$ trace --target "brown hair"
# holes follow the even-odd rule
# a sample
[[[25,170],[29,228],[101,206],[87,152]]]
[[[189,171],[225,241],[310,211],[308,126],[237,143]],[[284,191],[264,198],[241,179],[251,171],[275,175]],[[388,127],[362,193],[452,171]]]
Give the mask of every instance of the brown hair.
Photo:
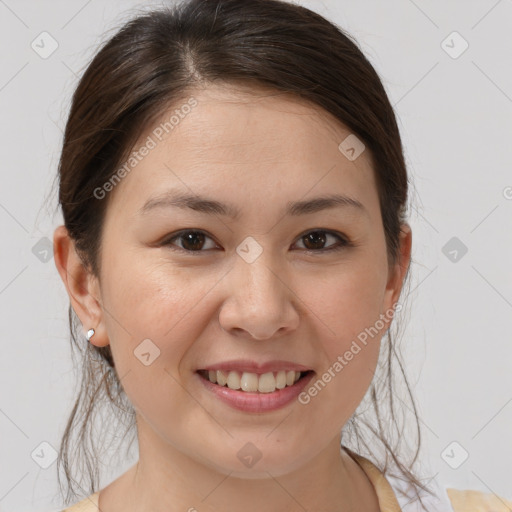
[[[392,266],[399,258],[399,235],[406,218],[408,179],[400,135],[392,107],[377,73],[352,38],[335,25],[309,9],[280,0],[192,0],[136,15],[102,46],[86,69],[74,93],[65,131],[59,167],[59,199],[66,227],[84,264],[95,276],[100,277],[102,225],[109,199],[98,201],[93,192],[111,178],[149,124],[167,109],[192,93],[200,83],[238,83],[292,94],[319,106],[334,116],[362,140],[373,159],[389,262]],[[412,467],[418,457],[421,441],[419,421],[414,401],[396,345],[387,331],[388,343],[382,343],[384,375],[382,379],[376,375],[362,402],[342,431],[343,444],[374,462],[380,470],[390,474],[388,455],[399,470],[397,475],[412,483],[419,498],[418,488],[433,494],[414,474]],[[80,323],[70,304],[69,316],[72,344],[81,353],[82,379],[79,392],[64,433],[58,459],[58,473],[63,466],[68,486],[67,502],[85,491],[73,478],[72,458],[89,474],[89,494],[98,491],[98,454],[92,428],[95,411],[103,401],[113,405],[120,418],[128,419],[126,433],[135,431],[135,414],[121,386],[109,346],[98,348],[84,340]],[[396,399],[393,389],[393,365],[395,358],[405,382],[414,417],[417,436],[416,452],[411,462],[403,463],[401,444],[405,419],[397,422]],[[369,429],[371,442],[379,440],[385,450],[385,463],[376,459],[362,429]],[[376,423],[364,417],[366,399],[375,412]],[[386,419],[382,409],[389,401],[390,417]],[[78,433],[78,443],[71,450],[71,436]]]

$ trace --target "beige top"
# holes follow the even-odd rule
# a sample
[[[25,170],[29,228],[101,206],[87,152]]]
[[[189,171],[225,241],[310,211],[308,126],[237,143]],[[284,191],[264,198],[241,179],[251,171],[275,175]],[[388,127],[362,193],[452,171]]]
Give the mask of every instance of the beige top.
[[[460,490],[448,488],[447,493],[454,511],[455,512],[510,512],[512,509],[512,501],[507,500],[496,495],[472,490]],[[369,460],[344,447],[347,452],[359,465],[363,470],[375,488],[381,512],[401,512],[398,500],[389,482],[376,466]],[[63,512],[100,512],[98,502],[100,490],[76,504],[62,511]],[[431,512],[437,512],[433,510]]]

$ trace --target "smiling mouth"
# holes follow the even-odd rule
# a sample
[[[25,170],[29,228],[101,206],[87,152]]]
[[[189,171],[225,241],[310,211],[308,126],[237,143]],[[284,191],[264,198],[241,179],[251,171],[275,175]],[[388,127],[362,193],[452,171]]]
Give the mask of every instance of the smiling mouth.
[[[308,375],[314,373],[312,370],[299,372],[291,370],[287,371],[283,370],[258,374],[249,372],[212,370],[198,370],[197,372],[201,377],[218,386],[251,393],[271,393],[284,388],[293,386],[299,381]]]

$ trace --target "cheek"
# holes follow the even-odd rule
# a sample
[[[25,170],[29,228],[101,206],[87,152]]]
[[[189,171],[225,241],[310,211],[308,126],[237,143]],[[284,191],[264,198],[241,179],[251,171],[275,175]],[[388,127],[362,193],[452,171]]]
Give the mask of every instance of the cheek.
[[[321,369],[317,377],[323,381],[316,386],[318,394],[325,394],[323,403],[336,403],[345,411],[353,410],[359,403],[371,382],[379,356],[381,338],[387,327],[380,318],[385,282],[376,265],[373,271],[362,267],[352,266],[332,275],[315,288],[310,284],[307,289],[316,291],[307,295],[302,291],[301,296],[309,298],[305,302],[309,310],[313,312],[319,336],[317,347],[323,355]]]
[[[157,257],[148,249],[142,249],[119,259],[106,266],[105,306],[112,308],[119,323],[128,330],[149,337],[152,333],[156,339],[160,339],[173,328],[182,329],[187,315],[198,313],[194,309],[208,292],[208,279],[199,278],[193,270],[181,268],[169,260]]]
[[[172,416],[191,407],[190,398],[183,390],[181,383],[180,366],[191,346],[204,327],[204,323],[200,316],[206,316],[202,302],[210,287],[204,279],[188,280],[186,272],[180,272],[159,266],[144,265],[140,262],[131,266],[126,273],[121,270],[121,265],[109,275],[106,291],[105,309],[110,313],[106,315],[110,343],[118,374],[124,389],[135,409],[151,423],[153,418],[161,418],[164,424],[172,424]]]
[[[165,262],[145,262],[143,258],[126,259],[117,259],[116,264],[106,265],[104,274],[106,277],[102,291],[105,319],[111,347],[119,376],[130,375],[130,382],[136,381],[144,385],[144,389],[154,386],[162,379],[172,379],[169,373],[176,377],[180,362],[193,341],[199,336],[204,324],[202,317],[206,318],[207,313],[202,305],[205,297],[212,286],[209,279],[194,279],[192,272],[177,268]],[[138,393],[138,388],[133,386],[134,393]]]
[[[319,337],[316,342],[318,353],[322,354],[320,367],[315,377],[299,396],[299,402],[309,409],[312,421],[320,431],[325,430],[328,424],[332,430],[332,435],[342,428],[360,404],[371,383],[379,357],[382,333],[374,329],[380,313],[380,302],[375,298],[376,290],[371,283],[363,286],[360,278],[343,280],[343,286],[340,281],[323,287],[316,297],[311,299],[316,305],[315,313],[321,321],[317,321]]]
[[[375,325],[382,310],[385,284],[385,277],[379,269],[378,264],[374,266],[354,265],[348,265],[337,271],[333,270],[320,280],[313,278],[301,281],[302,285],[298,293],[301,300],[306,306],[306,311],[310,311],[325,335],[324,339],[328,349],[336,350],[349,340],[354,339],[366,329]]]

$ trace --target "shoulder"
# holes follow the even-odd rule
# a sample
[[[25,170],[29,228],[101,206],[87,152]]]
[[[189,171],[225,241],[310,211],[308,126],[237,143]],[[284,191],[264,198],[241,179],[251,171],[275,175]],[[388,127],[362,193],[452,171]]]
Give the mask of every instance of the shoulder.
[[[99,495],[99,491],[90,496],[75,504],[61,511],[62,512],[99,512],[98,501]]]
[[[386,475],[387,480],[394,492],[402,512],[425,512],[426,509],[429,512],[460,512],[453,509],[449,496],[445,489],[440,485],[436,479],[431,480],[428,485],[429,488],[433,494],[427,493],[422,490],[418,491],[421,498],[421,503],[418,498],[416,491],[406,478],[398,478],[396,475]]]
[[[439,485],[434,481],[430,485],[434,490],[436,496],[426,495],[421,497],[425,508],[421,507],[420,503],[411,491],[411,488],[407,487],[402,480],[397,479],[388,476],[388,480],[394,490],[402,512],[424,512],[425,509],[431,512],[512,512],[512,501],[498,495],[475,490],[463,490],[451,488],[445,488]]]
[[[430,483],[430,487],[434,489],[435,496],[427,495],[421,497],[425,508],[421,507],[420,503],[408,487],[402,481],[388,476],[388,480],[395,492],[398,501],[403,512],[424,512],[425,509],[431,512],[512,512],[512,501],[498,495],[475,490],[463,490],[452,488],[445,488],[437,484],[435,480]]]
[[[510,512],[512,509],[512,501],[506,499],[493,493],[486,493],[474,490],[463,490],[448,488],[446,491],[455,512]]]

